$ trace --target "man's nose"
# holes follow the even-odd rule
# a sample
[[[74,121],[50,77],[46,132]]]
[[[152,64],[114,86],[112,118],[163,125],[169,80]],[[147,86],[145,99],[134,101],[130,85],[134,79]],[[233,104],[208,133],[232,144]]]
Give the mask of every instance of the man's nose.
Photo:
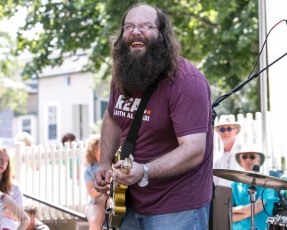
[[[137,27],[136,25],[132,31],[132,34],[140,34],[143,32],[139,29],[138,25]]]

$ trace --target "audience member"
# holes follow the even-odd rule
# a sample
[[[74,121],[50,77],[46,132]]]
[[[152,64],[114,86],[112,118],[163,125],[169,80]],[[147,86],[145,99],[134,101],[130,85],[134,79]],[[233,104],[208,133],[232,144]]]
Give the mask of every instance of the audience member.
[[[0,191],[0,228],[1,230],[6,229],[10,230],[9,229],[13,230],[16,229],[21,230],[25,230],[28,225],[29,225],[30,219],[28,215],[25,212],[22,207],[21,207],[8,195]],[[6,219],[6,215],[7,211],[13,214],[14,220],[16,222],[18,222],[18,224],[13,225],[13,229],[12,226],[7,224]]]
[[[251,228],[251,210],[250,197],[248,191],[251,184],[245,184],[237,182],[233,182],[231,185],[232,189],[233,203],[232,215],[233,223],[232,230],[243,230]],[[266,221],[269,215],[273,214],[274,203],[279,201],[278,197],[275,190],[270,188],[265,188],[258,186],[256,186],[257,191],[255,199],[254,207],[255,213],[255,225],[256,229],[261,230],[265,230],[266,225]],[[256,145],[252,144],[244,144],[240,150],[236,152],[236,159],[238,163],[243,167],[245,171],[252,171],[254,165],[262,165],[265,159],[265,155],[260,151]]]
[[[38,212],[37,207],[33,206],[26,206],[24,210],[29,215],[30,219],[30,223],[26,230],[49,230],[50,228],[38,219]]]
[[[70,133],[66,133],[65,136],[64,134],[61,141],[63,145],[67,142],[72,143],[70,142],[76,141],[76,138],[74,134]]]
[[[215,129],[217,132],[223,144],[223,148],[221,152],[214,152],[214,169],[224,169],[243,170],[237,163],[235,157],[235,153],[239,150],[241,146],[236,138],[237,134],[240,132],[241,128],[240,124],[235,121],[234,115],[221,115],[218,124],[215,125]],[[231,181],[216,177],[214,177],[214,181],[215,185],[221,185],[230,187]]]
[[[16,135],[14,141],[15,139],[15,143],[18,143],[20,141],[25,143],[25,145],[31,147],[34,143],[34,139],[29,133],[25,132],[21,131],[23,132],[20,132]]]
[[[86,186],[90,199],[89,203],[87,207],[87,217],[89,224],[89,230],[96,230],[101,229],[105,219],[105,203],[106,199],[104,195],[96,191],[94,187],[94,173],[98,170],[99,166],[98,161],[99,163],[100,151],[100,134],[92,134],[87,141],[85,159],[87,164],[84,175]]]
[[[65,133],[67,134],[63,135],[61,141],[64,147],[64,149],[66,149],[65,147],[65,143],[69,143],[70,144],[75,141],[76,141],[76,136],[74,134],[70,133]],[[79,179],[79,174],[80,176],[79,169],[80,161],[78,157],[76,159],[76,171],[77,179]],[[73,171],[73,161],[71,157],[70,159],[70,176],[72,179]],[[64,159],[63,162],[65,164],[66,164]],[[71,145],[70,146],[71,148]]]
[[[1,146],[0,147],[0,191],[3,193],[7,194],[21,207],[23,207],[23,204],[22,193],[19,186],[17,181],[13,179],[12,180],[11,169],[11,165],[9,156],[6,148]],[[18,224],[14,217],[13,213],[12,213],[7,210],[7,211],[4,212],[4,216],[2,217],[1,218],[1,222],[10,229],[16,229],[16,228]]]

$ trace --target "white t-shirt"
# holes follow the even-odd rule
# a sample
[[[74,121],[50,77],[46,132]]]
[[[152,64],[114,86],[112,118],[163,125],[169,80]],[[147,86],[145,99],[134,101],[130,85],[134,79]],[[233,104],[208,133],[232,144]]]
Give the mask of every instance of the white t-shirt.
[[[12,219],[2,215],[4,210],[3,209],[2,202],[1,200],[0,209],[0,229],[4,228],[13,229],[17,229],[18,225],[19,225],[18,221]],[[12,184],[13,182],[10,193],[10,197],[21,207],[23,207],[23,201],[21,189],[20,190],[19,183],[13,179]]]
[[[216,169],[228,169],[235,170],[244,171],[244,170],[237,162],[235,157],[236,153],[240,150],[241,146],[237,141],[235,141],[230,151],[229,152],[225,152],[223,151],[219,153],[216,154],[217,156],[214,161],[214,165],[213,168]],[[233,181],[228,180],[214,176],[213,178],[214,180],[215,185],[220,185],[224,186],[231,187],[231,184]]]

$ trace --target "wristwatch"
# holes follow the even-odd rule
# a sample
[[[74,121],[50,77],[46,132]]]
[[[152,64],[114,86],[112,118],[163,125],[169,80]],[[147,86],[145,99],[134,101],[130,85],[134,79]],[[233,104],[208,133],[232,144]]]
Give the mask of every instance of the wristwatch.
[[[149,182],[148,175],[148,166],[147,168],[146,164],[142,164],[144,170],[144,174],[142,178],[138,181],[138,185],[141,187],[143,187],[147,186]]]

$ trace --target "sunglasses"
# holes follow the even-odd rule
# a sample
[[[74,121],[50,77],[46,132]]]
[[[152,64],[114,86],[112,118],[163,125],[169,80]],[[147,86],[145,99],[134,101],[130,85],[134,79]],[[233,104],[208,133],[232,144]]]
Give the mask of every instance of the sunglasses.
[[[227,130],[229,132],[230,132],[234,129],[231,127],[225,128],[223,127],[218,130],[223,133]]]
[[[248,155],[250,156],[246,155],[242,155],[242,159],[245,160],[248,158],[251,160],[254,160],[255,159],[255,155]]]

